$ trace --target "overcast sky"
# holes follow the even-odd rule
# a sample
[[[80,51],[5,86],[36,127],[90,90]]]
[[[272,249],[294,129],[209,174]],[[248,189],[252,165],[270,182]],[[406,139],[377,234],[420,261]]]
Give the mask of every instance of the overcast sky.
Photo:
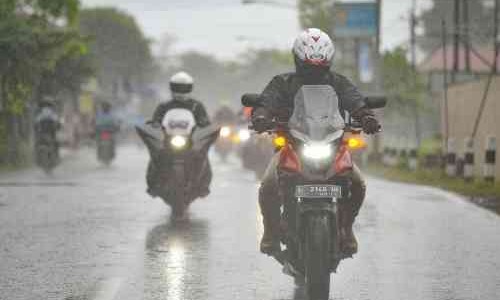
[[[240,0],[93,0],[82,0],[85,7],[96,6],[116,6],[134,15],[147,36],[157,41],[166,33],[175,36],[174,52],[193,50],[210,53],[222,59],[233,58],[248,48],[274,47],[273,48],[289,49],[299,29],[296,10],[291,7],[275,7],[267,5],[242,5]],[[408,40],[408,22],[406,17],[411,5],[412,0],[383,0],[382,19],[382,41],[384,49],[391,48]],[[429,5],[429,0],[417,0],[420,9]],[[295,0],[275,0],[283,3],[294,4]]]

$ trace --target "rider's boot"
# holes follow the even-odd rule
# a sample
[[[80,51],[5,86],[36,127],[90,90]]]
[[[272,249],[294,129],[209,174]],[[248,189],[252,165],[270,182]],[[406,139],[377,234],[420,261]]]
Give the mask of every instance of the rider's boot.
[[[260,251],[265,254],[271,255],[271,254],[279,252],[280,250],[280,203],[277,197],[273,197],[266,188],[264,182],[259,191],[259,203],[263,219],[264,233],[260,245]]]
[[[358,244],[355,236],[353,230],[353,226],[355,219],[358,214],[363,202],[365,196],[366,188],[363,180],[353,180],[351,190],[351,199],[339,203],[340,215],[342,247],[342,252],[347,256],[351,256],[358,252]]]

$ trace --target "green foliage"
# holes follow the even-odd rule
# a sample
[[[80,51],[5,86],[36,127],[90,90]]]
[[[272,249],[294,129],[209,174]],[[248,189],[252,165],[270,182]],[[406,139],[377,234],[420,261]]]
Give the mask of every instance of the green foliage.
[[[69,24],[74,24],[77,18],[80,5],[80,0],[2,0],[0,3],[0,16],[2,19],[17,14],[25,16],[28,16],[33,19],[39,19],[49,23],[58,19],[64,19]]]
[[[16,0],[3,0],[1,1],[0,2],[0,19],[4,19],[14,12],[16,7]]]
[[[122,11],[112,8],[95,8],[91,9],[82,10],[80,16],[80,29],[82,33],[90,38],[90,55],[100,83],[109,86],[124,79],[129,80],[134,80],[139,83],[145,80],[151,71],[152,67],[152,57],[150,47],[150,41],[146,38],[133,17]]]
[[[418,155],[422,157],[426,155],[438,155],[441,153],[442,149],[442,141],[440,136],[435,136],[435,137],[423,140],[418,151]]]
[[[85,42],[73,26],[78,16],[79,0],[26,0],[22,1],[0,0],[0,98],[3,102],[5,122],[12,117],[17,120],[23,120],[26,109],[31,100],[40,98],[47,93],[55,95],[56,91],[46,88],[46,84],[55,78],[65,61],[81,58],[86,53]],[[85,80],[89,73],[75,65],[67,64],[65,69],[64,80],[64,84],[59,86],[58,90],[78,86]],[[15,137],[14,156],[21,157],[23,141],[17,137],[26,138],[25,132],[6,132],[5,134]],[[0,138],[5,143],[5,136]],[[5,144],[0,146],[5,150]],[[14,126],[12,130],[19,130]],[[70,74],[75,76],[66,76]]]
[[[424,107],[423,99],[425,90],[424,82],[421,76],[413,70],[406,57],[406,53],[402,48],[398,48],[392,51],[385,52],[383,56],[383,61],[382,70],[384,90],[388,99],[388,105],[385,111],[389,112],[405,113],[413,111],[416,109],[422,110]]]
[[[298,3],[299,16],[299,20],[301,25],[303,29],[310,28],[318,28],[331,35],[333,26],[332,1],[328,0],[299,0]]]
[[[5,114],[0,114],[0,165],[4,164],[6,162],[5,159],[7,156],[7,130],[6,125]]]

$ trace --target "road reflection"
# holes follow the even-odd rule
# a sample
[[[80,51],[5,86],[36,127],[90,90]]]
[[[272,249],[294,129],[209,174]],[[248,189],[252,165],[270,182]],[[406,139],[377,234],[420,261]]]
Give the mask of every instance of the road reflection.
[[[209,230],[208,223],[204,220],[187,220],[177,223],[168,221],[155,227],[148,233],[146,243],[145,268],[145,299],[179,300],[190,299],[208,299],[208,272]]]

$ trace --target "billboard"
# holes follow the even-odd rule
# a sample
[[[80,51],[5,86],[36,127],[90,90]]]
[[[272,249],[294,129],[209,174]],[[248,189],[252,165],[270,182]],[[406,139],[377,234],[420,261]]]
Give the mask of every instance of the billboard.
[[[376,2],[351,3],[343,2],[336,2],[334,6],[334,18],[335,24],[334,33],[336,37],[346,37],[350,38],[361,37],[369,37],[377,35],[377,25],[378,21],[377,4]]]

